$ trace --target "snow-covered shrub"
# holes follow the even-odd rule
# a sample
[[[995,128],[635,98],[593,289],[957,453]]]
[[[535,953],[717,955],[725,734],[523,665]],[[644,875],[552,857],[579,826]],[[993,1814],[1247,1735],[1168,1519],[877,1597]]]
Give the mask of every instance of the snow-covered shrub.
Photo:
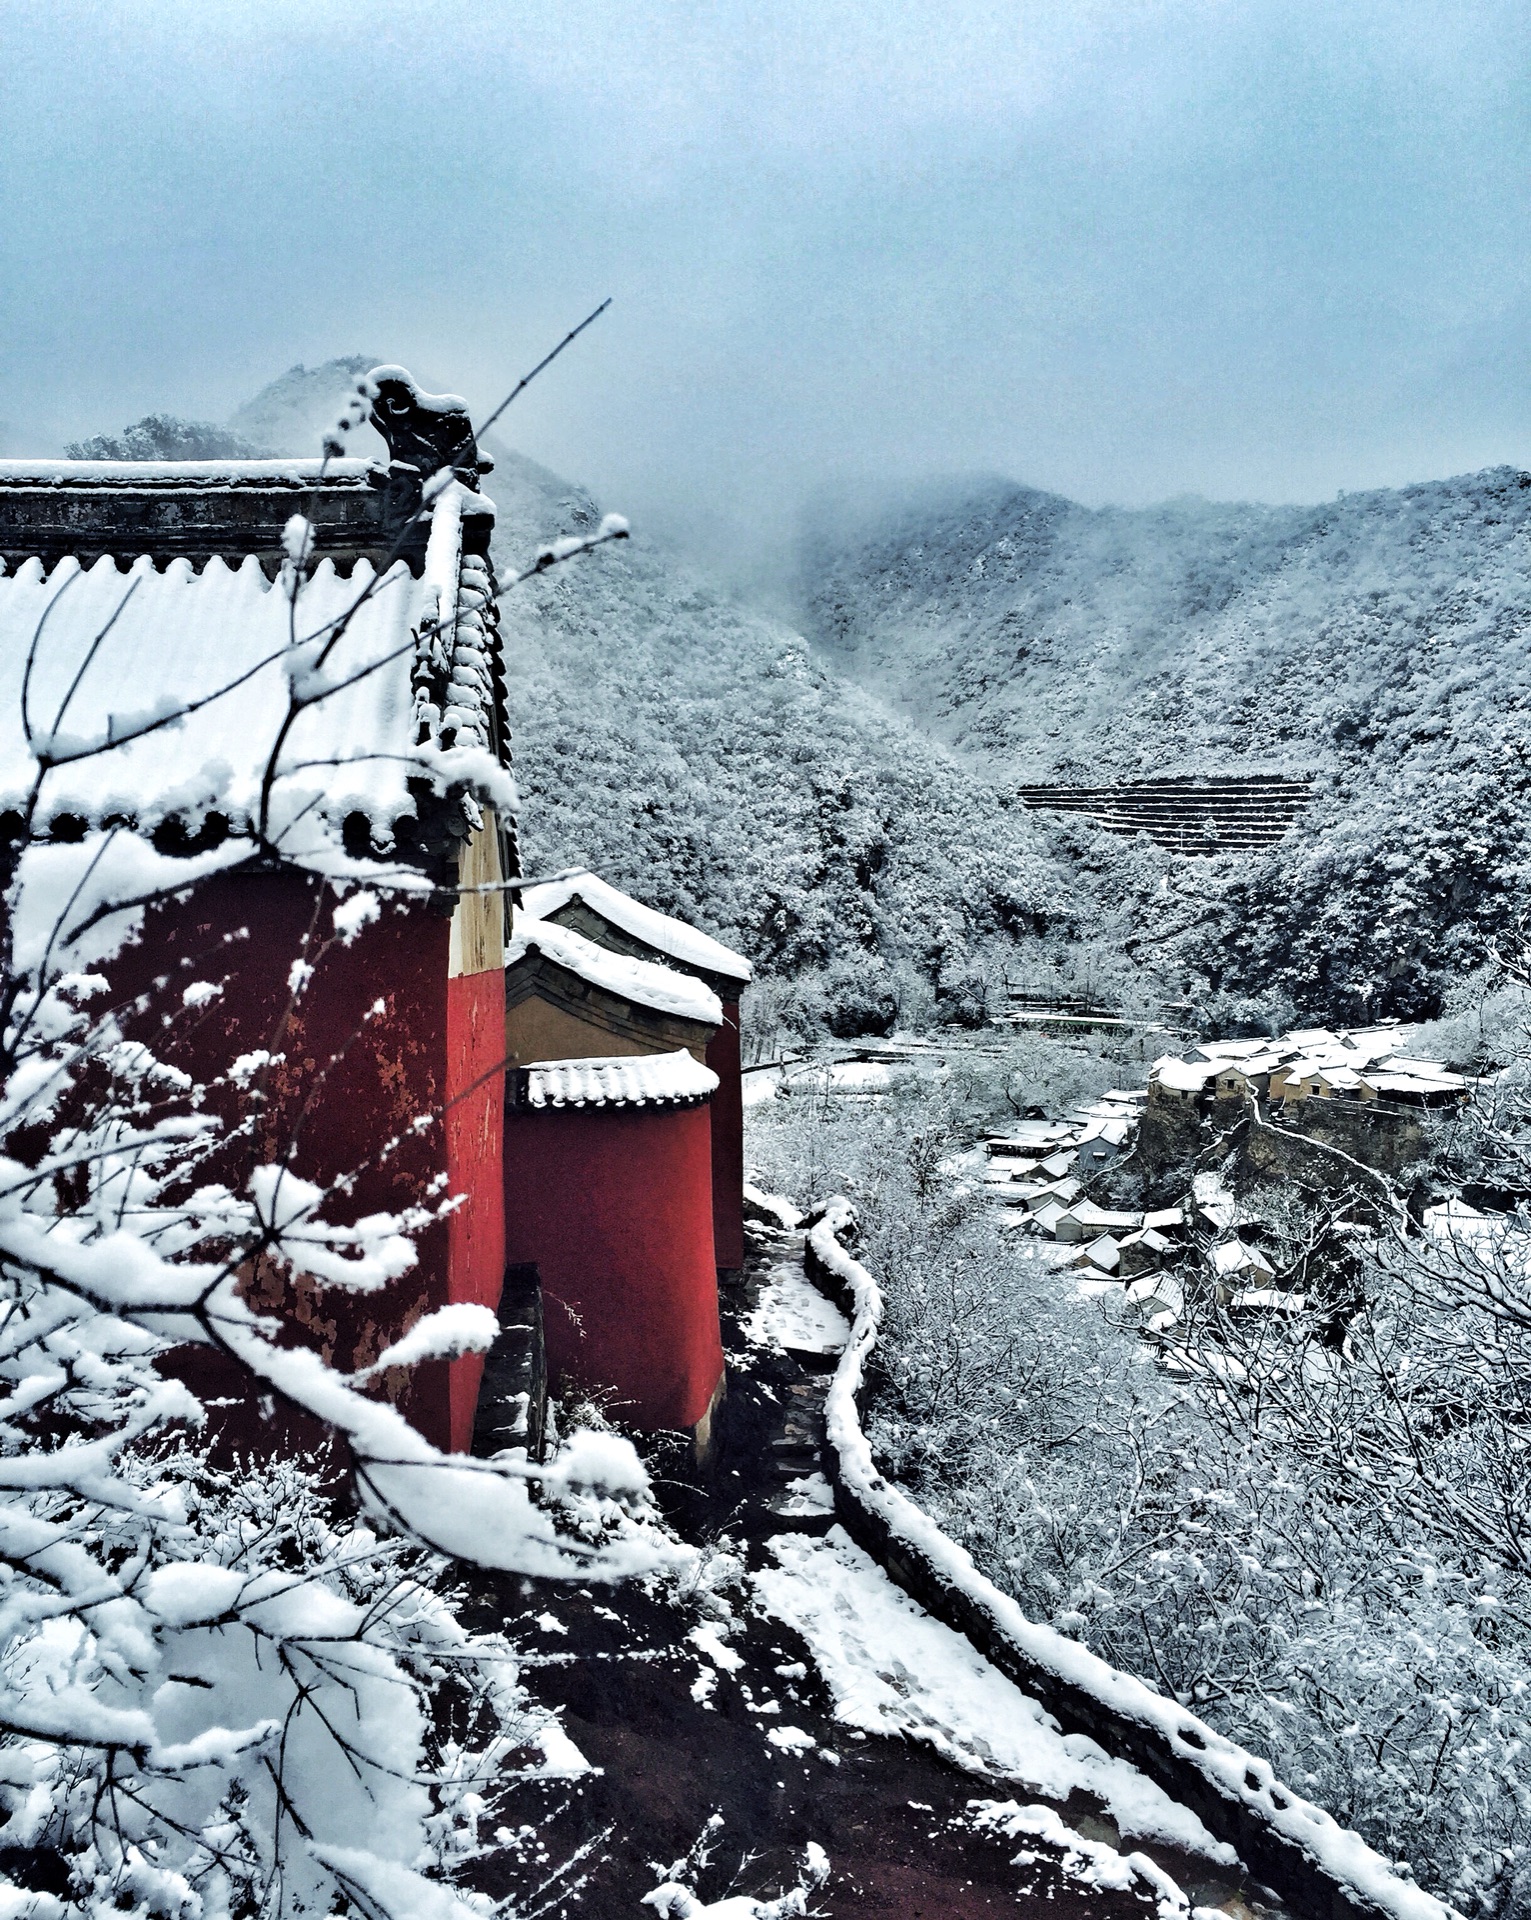
[[[453,1901],[445,1883],[480,1850],[480,1822],[498,1817],[519,1776],[544,1771],[562,1736],[519,1690],[513,1648],[502,1638],[469,1635],[457,1621],[434,1559],[336,1514],[333,1496],[297,1461],[215,1470],[194,1444],[136,1449],[94,1502],[69,1493],[6,1504],[6,1647],[0,1670],[8,1734],[0,1754],[4,1844],[29,1853],[41,1911],[117,1912],[127,1897],[147,1911],[193,1915],[330,1912],[338,1895],[390,1913]]]

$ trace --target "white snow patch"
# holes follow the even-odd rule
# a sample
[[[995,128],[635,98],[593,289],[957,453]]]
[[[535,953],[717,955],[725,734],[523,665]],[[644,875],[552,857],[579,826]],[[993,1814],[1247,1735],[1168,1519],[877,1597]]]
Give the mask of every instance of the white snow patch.
[[[868,1271],[848,1254],[836,1236],[854,1221],[854,1209],[843,1197],[831,1203],[807,1238],[818,1258],[852,1294],[856,1311],[851,1337],[825,1401],[828,1438],[836,1456],[841,1484],[887,1527],[889,1534],[985,1613],[997,1631],[1029,1661],[1128,1721],[1156,1731],[1191,1766],[1303,1849],[1332,1880],[1396,1920],[1449,1920],[1449,1910],[1437,1898],[1405,1880],[1355,1832],[1341,1827],[1327,1812],[1278,1783],[1269,1762],[1252,1754],[1134,1676],[1117,1670],[1083,1646],[1032,1620],[976,1568],[971,1557],[878,1470],[860,1421],[856,1399],[867,1356],[876,1342],[883,1312],[881,1293]]]
[[[822,1473],[815,1472],[788,1482],[783,1497],[774,1504],[773,1511],[784,1517],[792,1517],[832,1513],[834,1509],[833,1489]]]
[[[686,1638],[721,1671],[730,1674],[739,1671],[743,1665],[742,1657],[725,1644],[714,1629],[703,1625],[699,1625],[692,1628]]]
[[[1124,1855],[1106,1843],[1084,1839],[1065,1824],[1053,1808],[1042,1806],[1021,1807],[1013,1802],[972,1802],[975,1827],[991,1829],[1007,1838],[1035,1837],[1061,1850],[1060,1868],[1066,1876],[1090,1888],[1129,1891],[1138,1879],[1146,1882],[1154,1893],[1161,1920],[1179,1920],[1188,1913],[1189,1900],[1174,1880],[1152,1860],[1138,1851]],[[1037,1856],[1027,1851],[1018,1856],[1014,1864],[1031,1864]]]
[[[776,1748],[791,1754],[813,1752],[817,1745],[816,1739],[804,1730],[793,1726],[781,1726],[770,1729],[766,1735],[767,1741]]]
[[[745,1338],[754,1345],[818,1353],[841,1353],[849,1340],[850,1328],[843,1314],[805,1277],[799,1264],[792,1262],[778,1265],[770,1271],[755,1308],[742,1325]]]
[[[1084,1735],[1062,1735],[1040,1706],[985,1661],[963,1637],[925,1613],[837,1526],[822,1541],[784,1534],[767,1543],[779,1566],[754,1575],[754,1590],[763,1608],[804,1637],[835,1700],[836,1719],[863,1732],[920,1740],[975,1775],[1018,1781],[1059,1801],[1078,1788],[1107,1804],[1122,1833],[1174,1843],[1226,1865],[1235,1863],[1233,1849],[1213,1839],[1198,1818],[1126,1763],[1113,1759]]]

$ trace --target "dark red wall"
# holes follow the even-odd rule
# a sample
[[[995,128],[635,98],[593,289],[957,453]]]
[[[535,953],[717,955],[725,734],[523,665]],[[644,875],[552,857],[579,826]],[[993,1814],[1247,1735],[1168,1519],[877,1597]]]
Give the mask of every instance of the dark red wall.
[[[467,1196],[449,1220],[449,1300],[477,1302],[498,1310],[505,1268],[503,1140],[505,1024],[504,970],[451,978],[447,986],[447,1088],[446,1139],[450,1192]],[[483,1360],[472,1354],[449,1365],[449,1443],[457,1452],[470,1450]]]
[[[301,876],[286,873],[218,879],[148,916],[142,939],[112,963],[114,988],[154,993],[140,1031],[161,1056],[203,1080],[223,1073],[237,1055],[266,1047],[287,1057],[270,1075],[252,1141],[233,1143],[206,1173],[243,1191],[254,1165],[280,1156],[296,1136],[295,1171],[320,1184],[356,1171],[352,1193],[329,1209],[332,1219],[354,1218],[419,1202],[443,1170],[471,1200],[454,1218],[419,1235],[417,1268],[382,1294],[357,1296],[273,1271],[251,1275],[246,1290],[252,1303],[286,1318],[293,1334],[345,1370],[368,1363],[424,1311],[454,1297],[496,1303],[503,1266],[502,1182],[499,1163],[501,1090],[497,1077],[440,1116],[445,1101],[498,1062],[503,1050],[503,975],[494,973],[447,982],[449,921],[419,909],[389,908],[348,947],[330,939],[336,896]],[[437,1444],[467,1443],[479,1363],[458,1361],[389,1372],[376,1386]],[[189,981],[224,981],[225,993],[204,1010],[163,1025]],[[318,971],[298,1008],[289,1010],[288,974],[307,934]],[[228,1089],[214,1093],[209,1106],[230,1121],[253,1111],[247,1099]],[[206,1354],[190,1348],[179,1365],[189,1379],[218,1374]],[[221,937],[242,927],[250,936],[225,945]],[[153,977],[164,973],[169,985],[154,992]],[[424,1114],[435,1117],[418,1132],[411,1125]],[[381,1016],[363,1017],[380,1000]]]
[[[510,1112],[505,1119],[506,1243],[509,1263],[536,1262],[541,1276],[550,1375],[564,1374],[584,1389],[614,1389],[613,1415],[644,1428],[691,1428],[702,1418],[722,1377],[711,1196],[712,1139],[708,1107],[686,1108],[588,1108]]]
[[[719,1085],[711,1100],[713,1215],[716,1266],[723,1269],[740,1269],[744,1262],[742,1202],[743,1168],[743,1120],[739,1011],[737,1000],[723,1002],[723,1023],[716,1031],[706,1051],[706,1064],[718,1075]]]

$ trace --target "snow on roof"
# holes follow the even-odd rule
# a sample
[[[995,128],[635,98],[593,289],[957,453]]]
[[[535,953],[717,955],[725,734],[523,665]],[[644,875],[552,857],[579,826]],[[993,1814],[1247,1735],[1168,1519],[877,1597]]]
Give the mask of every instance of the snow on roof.
[[[1319,1057],[1309,1055],[1297,1059],[1288,1063],[1284,1069],[1287,1082],[1303,1081],[1320,1076],[1326,1071],[1326,1061]]]
[[[1365,1076],[1365,1083],[1379,1093],[1426,1094],[1465,1091],[1467,1082],[1460,1076],[1448,1074],[1424,1074],[1412,1071],[1406,1073],[1394,1072],[1391,1063],[1383,1070],[1369,1069]]]
[[[532,1064],[524,1069],[523,1105],[535,1109],[596,1106],[637,1106],[692,1105],[708,1098],[718,1088],[718,1076],[683,1048],[671,1053],[647,1056],[597,1057]]]
[[[1177,1229],[1183,1227],[1185,1218],[1183,1209],[1179,1207],[1148,1211],[1144,1217],[1144,1229]]]
[[[1265,1050],[1269,1044],[1268,1039],[1262,1037],[1257,1039],[1203,1042],[1196,1048],[1205,1058],[1216,1061],[1236,1061]]]
[[[316,457],[210,461],[17,459],[0,459],[0,487],[98,488],[109,487],[130,490],[157,490],[167,488],[239,488],[260,487],[307,491],[318,485],[371,487],[374,464],[365,458],[320,458]]]
[[[715,1027],[722,1025],[722,1006],[717,996],[700,981],[673,968],[611,952],[573,930],[523,914],[514,917],[513,936],[504,953],[507,971],[534,953],[539,954],[587,982],[631,1003]]]
[[[660,912],[626,894],[594,874],[588,873],[526,889],[520,900],[526,912],[539,919],[547,919],[576,898],[630,936],[680,964],[744,983],[753,976],[750,962],[683,921]]]
[[[1464,1077],[1439,1062],[1393,1054],[1386,1059],[1386,1070],[1391,1073],[1409,1074],[1434,1081],[1443,1086],[1465,1087],[1467,1083]]]
[[[1074,1217],[1083,1226],[1101,1231],[1138,1229],[1143,1223],[1143,1215],[1137,1212],[1102,1208],[1095,1203],[1087,1200],[1074,1205],[1072,1209]]]
[[[1179,1091],[1200,1092],[1216,1070],[1211,1064],[1186,1062],[1173,1055],[1168,1055],[1155,1062],[1150,1076],[1161,1085]]]
[[[515,789],[492,753],[492,580],[484,560],[460,554],[465,488],[453,481],[433,505],[424,577],[398,562],[380,578],[360,559],[347,579],[322,559],[294,599],[250,557],[235,568],[211,558],[199,574],[182,558],[157,571],[146,556],[120,574],[112,559],[59,561],[48,574],[35,558],[0,576],[0,812],[21,806],[37,771],[23,728],[22,685],[29,649],[38,642],[27,702],[34,742],[60,763],[45,775],[37,818],[42,829],[69,817],[91,826],[120,821],[146,834],[174,816],[194,831],[213,813],[240,830],[257,816],[267,763],[288,715],[291,692],[323,696],[304,708],[282,743],[271,794],[272,837],[298,860],[333,852],[351,817],[361,815],[371,852],[391,852],[398,822],[420,811],[411,785],[512,807]],[[284,475],[305,462],[271,462]],[[475,800],[469,798],[467,827],[477,824]]]
[[[1255,1271],[1271,1275],[1275,1271],[1258,1249],[1250,1247],[1237,1240],[1232,1240],[1215,1247],[1212,1252],[1212,1262],[1215,1272],[1224,1276],[1246,1271]]]

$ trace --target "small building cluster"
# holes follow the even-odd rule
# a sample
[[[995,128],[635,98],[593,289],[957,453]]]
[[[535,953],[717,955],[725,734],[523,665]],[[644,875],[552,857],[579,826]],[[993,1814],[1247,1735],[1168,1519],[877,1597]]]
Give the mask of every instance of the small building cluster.
[[[1154,1063],[1149,1082],[1149,1102],[1185,1103],[1248,1097],[1288,1109],[1308,1100],[1340,1100],[1414,1108],[1455,1108],[1468,1098],[1466,1077],[1437,1062],[1412,1056],[1407,1051],[1410,1030],[1393,1023],[1335,1033],[1327,1029],[1298,1030],[1277,1038],[1204,1042],[1187,1057],[1168,1055]]]
[[[1450,1118],[1469,1097],[1469,1083],[1461,1073],[1409,1050],[1414,1029],[1390,1023],[1354,1030],[1305,1029],[1270,1038],[1203,1043],[1184,1056],[1168,1055],[1153,1063],[1139,1147],[1140,1155],[1149,1170],[1162,1171],[1198,1152],[1205,1127],[1231,1129],[1252,1116],[1262,1129],[1255,1144],[1267,1157],[1288,1141],[1294,1153],[1300,1138],[1337,1150],[1379,1174],[1395,1175],[1428,1155],[1431,1117]]]
[[[1180,1208],[1144,1212],[1109,1209],[1084,1196],[1086,1183],[1126,1152],[1134,1140],[1145,1095],[1140,1091],[1112,1091],[1079,1113],[1073,1124],[1028,1119],[986,1140],[989,1158],[985,1181],[990,1197],[1003,1209],[1002,1220],[1079,1249],[1071,1263],[1091,1276],[1132,1281],[1157,1271],[1174,1252],[1186,1221]]]
[[[1206,1256],[1219,1299],[1231,1312],[1292,1311],[1303,1299],[1282,1289],[1259,1243],[1262,1223],[1248,1215],[1215,1173],[1196,1174],[1185,1205],[1143,1211],[1105,1205],[1092,1195],[1092,1179],[1130,1149],[1147,1170],[1188,1164],[1207,1143],[1207,1128],[1234,1129],[1253,1101],[1266,1126],[1259,1138],[1290,1153],[1299,1149],[1294,1133],[1343,1147],[1351,1166],[1391,1171],[1420,1157],[1428,1146],[1420,1124],[1429,1113],[1454,1113],[1470,1093],[1464,1075],[1409,1051],[1413,1030],[1392,1023],[1355,1031],[1307,1029],[1274,1038],[1203,1043],[1185,1056],[1166,1055],[1153,1064],[1147,1089],[1112,1091],[1068,1122],[1028,1120],[989,1138],[985,1186],[1005,1222],[1053,1241],[1059,1249],[1058,1264],[1087,1283],[1119,1284],[1140,1325],[1163,1334],[1180,1320],[1186,1300],[1175,1273],[1195,1240]]]

